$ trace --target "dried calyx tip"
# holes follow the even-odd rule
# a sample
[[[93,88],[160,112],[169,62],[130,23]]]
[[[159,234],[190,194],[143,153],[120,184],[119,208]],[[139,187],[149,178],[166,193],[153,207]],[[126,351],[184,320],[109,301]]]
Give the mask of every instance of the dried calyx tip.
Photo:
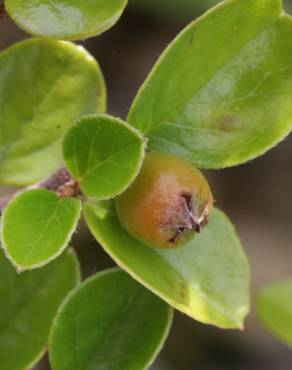
[[[189,193],[183,193],[182,196],[184,198],[187,212],[188,222],[188,228],[191,229],[195,229],[195,231],[200,232],[202,231],[203,227],[207,224],[208,220],[208,213],[206,207],[204,207],[203,213],[200,215],[196,215],[195,212],[193,205],[194,205],[193,195]]]
[[[209,216],[207,208],[205,206],[202,215],[196,215],[193,205],[194,205],[193,196],[191,193],[183,192],[181,196],[184,200],[185,214],[184,224],[174,225],[176,232],[175,236],[168,240],[171,243],[175,243],[178,237],[182,235],[187,231],[194,230],[199,233],[201,233],[205,225],[207,225]]]

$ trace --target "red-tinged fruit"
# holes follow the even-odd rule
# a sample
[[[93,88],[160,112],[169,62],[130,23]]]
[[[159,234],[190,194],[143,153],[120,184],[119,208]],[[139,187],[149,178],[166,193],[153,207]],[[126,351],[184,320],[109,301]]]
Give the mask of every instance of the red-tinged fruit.
[[[173,155],[152,152],[146,155],[140,174],[130,188],[115,200],[116,208],[119,219],[126,230],[134,237],[150,247],[165,248],[172,248],[186,244],[196,233],[201,232],[208,221],[213,205],[213,197],[208,184],[202,173],[190,163]]]

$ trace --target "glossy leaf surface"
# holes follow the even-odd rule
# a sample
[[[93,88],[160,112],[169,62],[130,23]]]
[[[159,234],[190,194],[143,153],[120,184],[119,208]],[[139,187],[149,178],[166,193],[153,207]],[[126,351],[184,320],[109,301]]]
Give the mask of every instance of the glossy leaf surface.
[[[289,346],[292,347],[292,279],[274,284],[266,287],[260,290],[257,297],[257,311],[259,319],[260,319],[265,327],[282,341]]]
[[[70,43],[54,41],[47,39],[30,39],[13,46],[0,53],[0,183],[20,185],[32,183],[44,177],[58,168],[62,162],[61,143],[64,132],[70,127],[73,121],[86,114],[105,110],[105,89],[102,75],[98,66],[95,61],[82,47]]]
[[[33,189],[20,194],[13,199],[4,210],[1,221],[1,238],[2,246],[6,254],[18,270],[32,269],[42,266],[58,256],[66,248],[77,225],[81,211],[81,203],[78,199],[68,198],[60,199],[55,193],[42,189]]]
[[[149,148],[180,155],[202,168],[218,168],[236,165],[256,157],[274,146],[292,130],[292,66],[291,62],[292,46],[292,19],[281,11],[281,0],[226,0],[187,27],[169,46],[156,65],[137,96],[130,111],[128,121],[143,132],[149,137]]]
[[[127,3],[127,0],[33,0],[5,0],[5,6],[7,11],[13,20],[22,28],[33,35],[46,36],[59,39],[70,40],[82,39],[99,34],[108,29],[116,23],[120,17]]]
[[[76,285],[79,280],[79,267],[75,256],[72,251],[68,251],[54,262],[47,266],[35,271],[31,271],[18,274],[1,251],[0,256],[0,301],[1,305],[0,320],[0,358],[1,370],[17,370],[30,369],[40,358],[45,352],[51,326],[54,317],[60,304],[68,292]]]
[[[87,116],[76,123],[68,132],[65,138],[63,146],[63,151],[66,164],[72,174],[80,183],[81,189],[86,195],[94,197],[98,199],[105,199],[113,197],[119,194],[125,190],[135,178],[143,162],[145,147],[145,140],[139,132],[121,120],[107,115]]]
[[[50,357],[53,370],[101,370],[105,369],[118,370],[146,370],[160,350],[168,333],[172,319],[172,312],[169,306],[139,284],[123,271],[113,269],[93,276],[73,291],[62,305],[54,322],[50,343]]]
[[[140,282],[177,309],[197,320],[224,328],[241,328],[245,317],[249,309],[249,268],[246,257],[233,227],[224,214],[218,210],[213,211],[209,224],[200,235],[196,235],[190,242],[183,247],[163,250],[147,247],[127,234],[118,221],[114,207],[109,201],[98,205],[86,204],[84,212],[86,221],[91,231],[97,240],[118,264]]]

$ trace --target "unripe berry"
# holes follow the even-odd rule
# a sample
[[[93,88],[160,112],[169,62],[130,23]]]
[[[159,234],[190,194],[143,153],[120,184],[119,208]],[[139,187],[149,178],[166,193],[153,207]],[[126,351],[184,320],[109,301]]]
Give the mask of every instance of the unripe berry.
[[[183,245],[197,232],[201,232],[202,228],[207,224],[213,204],[213,198],[208,183],[200,171],[188,162],[172,155],[153,152],[146,155],[142,169],[132,186],[121,195],[117,197],[115,201],[117,213],[120,221],[126,230],[133,236],[149,247],[171,248]]]

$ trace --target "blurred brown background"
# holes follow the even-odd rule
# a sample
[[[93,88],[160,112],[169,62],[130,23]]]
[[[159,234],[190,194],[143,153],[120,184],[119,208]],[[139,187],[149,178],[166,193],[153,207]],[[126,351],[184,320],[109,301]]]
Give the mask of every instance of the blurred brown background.
[[[231,218],[236,226],[250,260],[252,268],[252,284],[253,300],[256,289],[267,283],[287,277],[292,275],[292,173],[291,169],[292,147],[292,136],[264,156],[247,164],[233,168],[220,171],[211,171],[207,173],[215,195],[217,206],[222,208]],[[108,88],[108,100],[109,112],[125,118],[134,95],[161,52],[172,39],[186,24],[218,1],[214,0],[131,0],[127,10],[117,25],[101,36],[81,42],[98,60],[104,73]],[[244,331],[225,331],[203,325],[177,313],[172,331],[164,349],[151,370],[292,370],[292,352],[262,328],[256,319],[253,308]],[[111,265],[111,261],[96,244],[84,227],[75,242],[84,268],[84,276]],[[1,20],[0,43],[1,50],[16,41],[28,36],[17,28],[9,19]],[[292,15],[292,1],[287,0],[285,7]],[[37,369],[49,369],[46,358]],[[8,190],[3,188],[2,193]]]

